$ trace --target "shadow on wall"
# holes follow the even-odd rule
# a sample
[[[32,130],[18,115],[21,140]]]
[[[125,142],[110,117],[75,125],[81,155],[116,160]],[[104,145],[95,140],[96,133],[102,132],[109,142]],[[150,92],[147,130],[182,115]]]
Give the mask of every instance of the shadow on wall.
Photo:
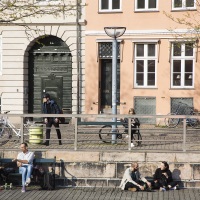
[[[60,163],[61,170],[60,175],[60,176],[65,178],[66,182],[66,186],[70,186],[69,185],[73,187],[77,185],[77,178],[73,175],[68,172],[65,166],[65,164],[63,160],[61,158]],[[65,175],[66,173],[70,176],[68,177],[71,177],[71,179],[66,177]]]
[[[177,181],[177,183],[181,189],[182,187],[183,189],[184,185],[183,181],[181,181],[181,171],[178,169],[174,169],[172,173],[172,176],[173,180]]]

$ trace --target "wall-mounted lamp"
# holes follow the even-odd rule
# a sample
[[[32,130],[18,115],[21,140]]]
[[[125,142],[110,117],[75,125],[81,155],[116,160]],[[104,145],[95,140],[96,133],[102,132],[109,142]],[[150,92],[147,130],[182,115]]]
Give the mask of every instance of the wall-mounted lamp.
[[[178,75],[177,74],[176,79],[180,79],[181,77],[182,76]]]
[[[93,104],[98,105],[98,102],[93,102]]]
[[[121,105],[126,105],[126,102],[120,102]]]

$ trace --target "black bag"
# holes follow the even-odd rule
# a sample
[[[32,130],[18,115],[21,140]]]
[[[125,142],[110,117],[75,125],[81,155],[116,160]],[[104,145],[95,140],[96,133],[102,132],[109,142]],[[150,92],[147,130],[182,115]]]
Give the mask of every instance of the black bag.
[[[51,172],[44,172],[44,173],[40,182],[41,188],[45,190],[51,190],[55,189],[54,180],[54,174]]]

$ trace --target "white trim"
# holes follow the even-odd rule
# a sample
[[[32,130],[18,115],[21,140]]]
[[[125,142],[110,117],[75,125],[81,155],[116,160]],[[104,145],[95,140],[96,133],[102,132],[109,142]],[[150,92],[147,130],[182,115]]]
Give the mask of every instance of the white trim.
[[[153,35],[170,35],[187,34],[187,32],[190,36],[194,31],[194,35],[195,34],[194,30],[190,29],[176,29],[172,31],[170,31],[166,29],[161,29],[159,30],[126,30],[126,31],[123,36],[138,35],[148,35],[146,34]],[[91,36],[106,35],[105,31],[101,30],[88,30],[90,31],[85,31],[85,35],[87,36]]]
[[[98,43],[103,42],[113,42],[113,40],[111,39],[96,39],[97,44]],[[117,40],[117,42],[121,42],[123,40]]]
[[[134,43],[158,43],[159,39],[155,40],[149,39],[143,39],[145,40],[140,39],[136,40],[138,39],[135,39],[131,41]]]
[[[109,9],[101,9],[101,6],[102,0],[99,0],[99,9],[98,9],[100,13],[113,12],[122,12],[122,0],[119,0],[120,4],[120,8],[118,9],[112,9],[112,0],[108,0],[108,5],[109,3],[108,8]]]
[[[194,0],[194,7],[186,7],[186,0],[182,0],[182,7],[174,7],[174,0],[172,0],[172,5],[171,3],[172,7],[171,9],[174,11],[178,10],[179,11],[184,10],[182,11],[189,10],[196,10],[196,0]]]

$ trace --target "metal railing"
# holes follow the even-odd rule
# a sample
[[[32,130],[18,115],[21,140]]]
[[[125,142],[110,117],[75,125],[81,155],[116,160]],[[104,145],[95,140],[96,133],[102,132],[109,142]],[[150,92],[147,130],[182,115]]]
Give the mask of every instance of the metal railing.
[[[25,118],[32,118],[57,117],[62,117],[71,118],[72,123],[70,123],[71,128],[68,132],[68,125],[60,125],[62,132],[62,138],[63,144],[62,148],[73,150],[100,150],[117,151],[115,150],[126,151],[134,150],[137,151],[184,151],[182,152],[191,151],[199,151],[200,147],[200,139],[199,128],[193,128],[188,126],[187,119],[196,119],[200,120],[200,116],[188,115],[133,115],[137,118],[151,118],[156,119],[157,123],[159,121],[158,125],[141,124],[140,128],[140,132],[142,136],[141,145],[139,146],[136,144],[134,148],[131,148],[131,118],[133,116],[127,115],[103,115],[105,114],[97,115],[91,115],[87,114],[83,115],[69,114],[58,114],[60,115],[46,114],[0,114],[0,117],[16,118],[20,118],[20,125],[19,123],[20,135],[19,142],[21,143],[27,140],[27,133],[24,132],[24,124]],[[102,141],[99,137],[99,131],[103,125],[107,122],[111,122],[113,117],[115,117],[118,119],[124,118],[128,118],[129,122],[128,131],[123,133],[124,129],[122,125],[117,126],[118,132],[112,132],[108,134],[121,134],[122,138],[117,140],[116,146],[111,143]],[[176,128],[170,128],[165,125],[164,120],[166,118],[170,118],[182,120]],[[87,121],[91,122],[93,121],[102,123],[96,125],[92,124],[80,125],[79,121]],[[47,148],[60,148],[57,146],[51,145]],[[39,144],[34,146],[34,148],[42,148]],[[136,141],[138,142],[141,140],[136,138]],[[50,141],[58,140],[56,139],[51,139]],[[130,136],[127,138],[126,136]]]

